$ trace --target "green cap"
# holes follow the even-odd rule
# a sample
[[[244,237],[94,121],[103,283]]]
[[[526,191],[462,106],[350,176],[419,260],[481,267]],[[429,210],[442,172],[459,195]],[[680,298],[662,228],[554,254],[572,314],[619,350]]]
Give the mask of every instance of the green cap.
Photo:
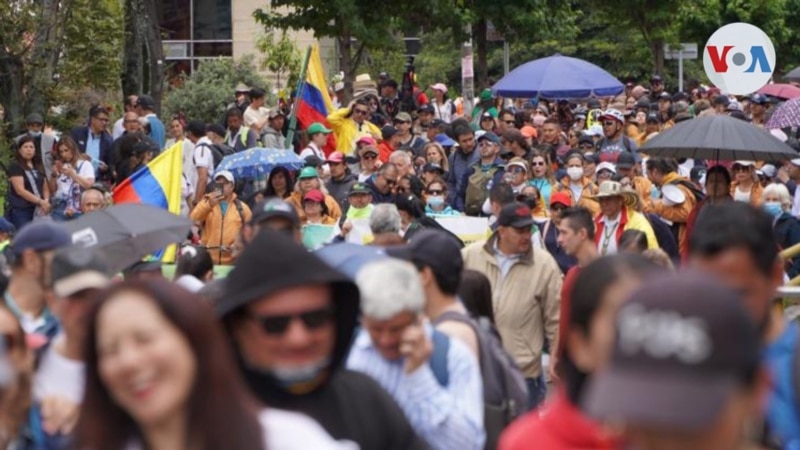
[[[332,131],[324,126],[324,125],[318,122],[314,122],[309,126],[307,130],[307,134],[310,136],[320,133],[326,134],[330,134]]]
[[[492,99],[492,94],[491,89],[486,88],[482,91],[479,97],[481,101],[488,101]]]
[[[313,167],[306,167],[302,169],[298,178],[300,179],[307,178],[318,178],[318,174],[317,170]]]

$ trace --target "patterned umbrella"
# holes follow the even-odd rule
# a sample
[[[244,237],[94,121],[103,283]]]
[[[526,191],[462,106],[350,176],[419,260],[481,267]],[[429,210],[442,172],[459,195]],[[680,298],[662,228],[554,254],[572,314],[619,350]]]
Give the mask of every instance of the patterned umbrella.
[[[777,83],[772,84],[768,84],[757,91],[758,93],[786,100],[800,97],[800,88],[791,84]]]
[[[223,159],[215,170],[216,173],[223,170],[231,171],[237,179],[247,179],[251,180],[265,177],[276,167],[284,167],[290,170],[300,170],[305,164],[294,151],[282,149],[253,148],[227,156]]]
[[[776,129],[800,126],[800,97],[787,101],[775,108],[770,117],[766,123],[766,127],[772,129]]]

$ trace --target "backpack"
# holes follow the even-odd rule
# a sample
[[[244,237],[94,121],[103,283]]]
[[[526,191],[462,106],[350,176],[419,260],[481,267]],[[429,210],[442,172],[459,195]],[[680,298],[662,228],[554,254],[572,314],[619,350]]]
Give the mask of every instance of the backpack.
[[[202,143],[197,145],[197,147],[203,147],[207,148],[212,152],[213,162],[213,169],[217,167],[225,156],[228,156],[236,153],[233,148],[225,144],[212,144]]]
[[[473,319],[462,313],[448,310],[434,321],[434,325],[449,321],[459,322],[469,325],[477,335],[479,348],[481,376],[483,381],[484,409],[484,425],[486,433],[486,449],[496,449],[500,435],[507,425],[527,411],[528,391],[524,377],[513,359],[503,347],[498,332],[487,318]],[[443,340],[436,334],[441,332],[435,331],[433,337],[434,348],[429,364],[439,384],[446,387],[449,378],[447,372],[447,351],[449,343],[439,345],[446,348],[437,350],[437,344]]]
[[[488,185],[496,173],[501,168],[498,166],[494,166],[486,172],[476,165],[473,169],[473,173],[469,177],[467,181],[465,200],[465,213],[470,216],[479,216],[482,212],[483,205],[489,194]]]

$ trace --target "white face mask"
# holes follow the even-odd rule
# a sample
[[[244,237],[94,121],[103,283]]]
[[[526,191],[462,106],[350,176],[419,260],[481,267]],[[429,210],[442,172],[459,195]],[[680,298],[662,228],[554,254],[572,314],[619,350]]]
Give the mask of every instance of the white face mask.
[[[571,180],[576,181],[580,180],[584,175],[584,171],[583,168],[579,167],[571,167],[567,168],[567,174]]]

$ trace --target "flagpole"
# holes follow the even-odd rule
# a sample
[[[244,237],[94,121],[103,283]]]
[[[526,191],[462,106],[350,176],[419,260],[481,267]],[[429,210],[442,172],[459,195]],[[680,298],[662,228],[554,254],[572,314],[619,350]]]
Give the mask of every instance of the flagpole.
[[[310,45],[307,50],[299,79],[292,107],[292,112],[288,131],[286,141],[286,148],[291,149],[293,145],[293,141],[297,126],[298,103],[302,97],[303,89],[305,85],[307,70],[312,50]]]

